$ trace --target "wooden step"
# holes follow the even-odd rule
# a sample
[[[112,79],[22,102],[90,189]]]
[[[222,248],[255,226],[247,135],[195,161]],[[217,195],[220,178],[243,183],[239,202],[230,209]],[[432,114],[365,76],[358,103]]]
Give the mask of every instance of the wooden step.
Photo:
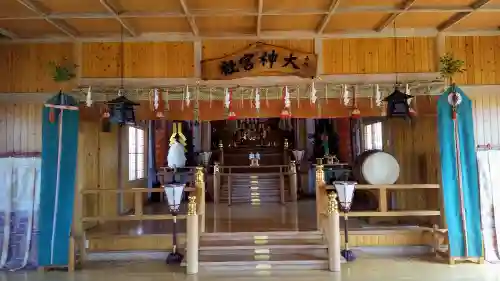
[[[290,231],[285,231],[281,232],[256,232],[222,233],[202,234],[200,244],[200,270],[207,271],[217,271],[224,270],[228,271],[241,270],[263,270],[278,269],[283,270],[299,269],[303,270],[318,269],[326,269],[328,265],[328,258],[327,247],[324,243],[322,233],[315,231],[298,232]]]
[[[328,261],[326,256],[312,254],[305,251],[301,254],[286,254],[238,255],[209,255],[201,256],[199,261],[200,271],[205,271],[209,272],[218,271],[258,270],[316,270],[328,269]]]

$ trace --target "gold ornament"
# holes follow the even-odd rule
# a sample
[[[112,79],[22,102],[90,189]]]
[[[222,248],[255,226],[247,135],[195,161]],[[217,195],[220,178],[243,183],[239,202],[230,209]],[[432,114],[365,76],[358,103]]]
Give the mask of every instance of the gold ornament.
[[[196,196],[189,196],[188,199],[189,199],[188,206],[188,210],[187,214],[191,216],[194,215],[196,215]]]
[[[337,197],[336,193],[332,192],[331,191],[328,195],[328,205],[327,214],[329,215],[333,214],[338,213],[338,204],[336,199]]]

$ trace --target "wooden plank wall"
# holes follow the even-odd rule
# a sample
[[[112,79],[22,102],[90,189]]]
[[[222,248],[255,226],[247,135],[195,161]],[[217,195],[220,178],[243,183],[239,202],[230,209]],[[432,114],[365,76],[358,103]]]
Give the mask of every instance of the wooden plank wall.
[[[60,62],[65,59],[74,62],[74,46],[70,43],[51,44],[46,43],[44,44],[0,44],[0,82],[0,93],[3,92],[17,93],[22,92],[56,92],[61,88],[67,90],[73,87],[75,83],[58,84],[53,81],[51,71],[49,64],[51,61]]]
[[[500,146],[500,96],[498,91],[494,89],[493,90],[488,87],[480,87],[472,89],[467,89],[465,92],[472,101],[473,105],[474,127],[476,145],[485,145],[489,144],[493,146]]]
[[[194,77],[194,56],[193,43],[189,42],[145,42],[143,43],[124,43],[124,56],[123,71],[124,77],[143,78],[165,78],[163,77],[177,78]],[[115,78],[121,76],[121,66],[120,43],[82,43],[82,77],[89,78]]]
[[[494,84],[500,84],[500,36],[458,36],[454,37],[447,37],[445,41],[446,51],[452,54],[456,58],[465,61],[465,72],[457,75],[455,78],[456,84],[466,84],[470,85],[475,84],[481,85]]]
[[[41,104],[13,103],[15,104],[0,104],[0,153],[41,152],[42,148],[42,141],[41,137],[42,131],[42,110],[43,108]]]
[[[51,78],[49,61],[60,61],[66,58],[74,62],[80,61],[81,66],[78,71],[81,77],[104,78],[115,78],[120,76],[121,62],[119,43],[83,43],[79,44],[63,43],[35,43],[31,44],[0,44],[0,65],[5,66],[0,69],[0,92],[55,92],[61,88],[70,89],[74,84],[62,85],[54,83]],[[323,65],[325,74],[389,73],[400,72],[437,72],[436,38],[431,37],[397,38],[395,46],[393,38],[369,38],[323,39]],[[192,42],[126,42],[124,48],[124,76],[138,78],[181,78],[194,76],[194,46]],[[456,57],[466,61],[466,72],[457,76],[456,81],[461,84],[500,84],[500,56],[500,36],[452,36],[445,39],[446,51],[453,53]],[[256,41],[242,40],[204,40],[202,44],[202,55],[204,59],[221,57],[241,49]],[[308,52],[314,52],[314,40],[267,40],[264,42]]]
[[[395,39],[389,38],[370,38],[348,39],[329,39],[323,41],[323,61],[325,74],[357,74],[390,73],[435,72],[437,64],[436,47],[436,40],[432,37],[408,37]]]
[[[402,184],[422,184],[426,183],[433,184],[441,184],[440,165],[440,160],[437,130],[437,121],[435,116],[416,117],[414,120],[408,121],[397,119],[391,119],[384,122],[383,127],[384,133],[383,137],[384,143],[384,151],[392,154],[397,160],[400,166],[400,176],[397,183]],[[437,210],[440,205],[438,190],[411,190],[407,191],[393,191],[394,204],[394,208],[401,210],[421,210],[430,209]],[[424,218],[425,223],[428,220]]]

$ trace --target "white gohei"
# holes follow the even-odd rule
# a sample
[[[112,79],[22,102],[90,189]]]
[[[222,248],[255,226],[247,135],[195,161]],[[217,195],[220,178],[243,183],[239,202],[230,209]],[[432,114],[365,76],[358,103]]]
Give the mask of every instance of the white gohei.
[[[378,84],[376,85],[375,86],[375,100],[376,104],[378,107],[382,106],[383,101],[382,98],[382,94],[380,90],[380,86]]]
[[[180,168],[185,167],[186,160],[187,160],[184,153],[184,146],[177,141],[176,141],[170,146],[167,157],[168,167],[173,168]]]
[[[316,96],[317,91],[315,87],[315,84],[314,79],[311,84],[310,95],[310,102],[313,104],[315,104],[317,100],[317,94]]]
[[[410,87],[409,84],[406,84],[405,94],[407,95],[411,95],[410,91]],[[413,99],[413,98],[409,98],[407,99],[407,103],[410,107]]]
[[[255,90],[255,107],[258,111],[260,108],[260,90],[261,89],[257,88]]]
[[[342,92],[343,102],[344,106],[348,106],[350,103],[351,99],[348,87],[347,85],[343,85],[342,88]]]
[[[224,93],[225,91],[225,95],[224,102],[225,108],[229,109],[230,105],[230,93],[228,88],[225,88]]]
[[[284,105],[286,108],[290,108],[291,103],[290,100],[290,94],[288,90],[288,86],[285,86],[285,92],[284,101]]]
[[[158,110],[160,101],[159,92],[159,90],[158,89],[154,89],[153,105],[154,109],[154,110]]]
[[[190,104],[191,98],[190,94],[189,87],[190,86],[186,85],[185,92],[185,102],[188,107]]]
[[[91,107],[93,102],[92,99],[92,90],[90,85],[87,91],[86,100],[86,105],[87,107]]]

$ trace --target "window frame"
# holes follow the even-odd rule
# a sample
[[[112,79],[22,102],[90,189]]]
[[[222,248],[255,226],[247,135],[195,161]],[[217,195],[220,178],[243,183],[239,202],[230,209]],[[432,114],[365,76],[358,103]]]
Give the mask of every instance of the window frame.
[[[140,127],[134,126],[128,126],[127,130],[128,148],[127,146],[128,158],[128,181],[133,181],[140,180],[145,178],[145,169],[146,161],[145,157],[146,153],[146,146],[145,129]],[[142,132],[142,144],[139,140],[139,133],[137,132]],[[132,143],[131,135],[135,138]],[[142,169],[139,168],[141,161],[142,163]],[[131,144],[134,143],[134,145]]]
[[[371,150],[383,150],[383,122],[381,121],[374,121],[376,122],[371,122],[367,124],[364,124],[363,129],[363,149],[364,151]]]

